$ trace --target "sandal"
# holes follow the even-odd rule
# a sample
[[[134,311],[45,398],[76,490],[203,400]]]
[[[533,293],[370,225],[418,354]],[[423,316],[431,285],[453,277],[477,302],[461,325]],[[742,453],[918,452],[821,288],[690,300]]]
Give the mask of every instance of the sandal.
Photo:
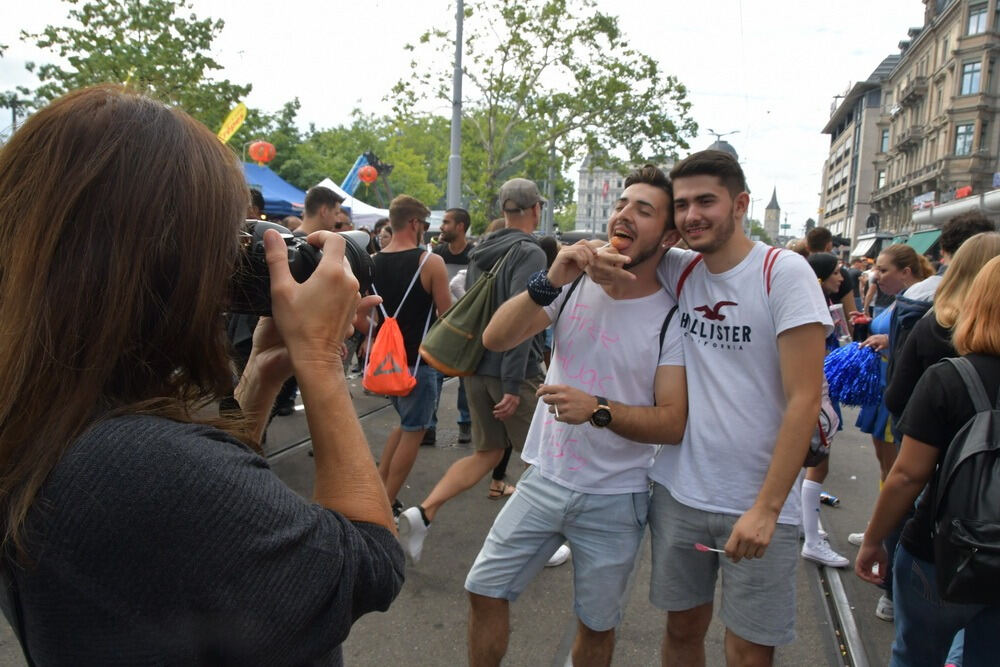
[[[491,484],[489,491],[488,498],[492,500],[498,500],[498,499],[511,496],[515,492],[516,487],[505,482],[501,481],[501,485],[498,489]]]

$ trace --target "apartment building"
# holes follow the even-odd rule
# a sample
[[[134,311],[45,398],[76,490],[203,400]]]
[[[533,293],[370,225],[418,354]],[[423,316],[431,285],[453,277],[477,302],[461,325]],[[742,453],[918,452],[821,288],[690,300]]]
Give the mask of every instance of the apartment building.
[[[818,225],[828,228],[836,236],[849,239],[852,249],[856,244],[858,235],[865,233],[871,209],[871,195],[876,186],[874,159],[881,146],[879,142],[881,134],[878,125],[882,104],[882,82],[900,62],[900,54],[887,56],[866,80],[853,84],[841,95],[835,97],[830,117],[821,132],[830,136],[830,153],[824,164]]]
[[[971,194],[981,194],[993,188],[994,174],[999,171],[998,150],[1000,135],[997,119],[1000,77],[996,76],[997,56],[1000,51],[1000,19],[997,0],[925,0],[925,25],[909,30],[909,39],[900,43],[900,60],[881,84],[882,98],[878,122],[878,145],[874,157],[874,190],[870,197],[879,231],[905,235],[919,230],[913,213]]]
[[[574,230],[599,233],[607,231],[607,224],[615,204],[624,188],[625,173],[599,165],[592,155],[587,155],[582,163],[578,173],[577,194],[577,207]],[[673,166],[672,160],[658,166],[668,173]]]

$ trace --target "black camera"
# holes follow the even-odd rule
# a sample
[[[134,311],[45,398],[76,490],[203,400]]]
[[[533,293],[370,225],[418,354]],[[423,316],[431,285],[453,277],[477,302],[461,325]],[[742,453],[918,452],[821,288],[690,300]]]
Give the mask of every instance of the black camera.
[[[322,256],[321,251],[308,243],[304,237],[292,235],[284,226],[260,220],[247,220],[241,234],[240,241],[242,250],[235,273],[230,284],[229,312],[262,316],[271,314],[270,281],[263,238],[264,232],[269,229],[277,231],[287,246],[289,270],[292,276],[299,283],[306,281],[316,268]],[[363,295],[370,291],[373,282],[374,264],[367,252],[350,236],[351,232],[345,232],[340,234],[345,238],[345,255],[359,284],[359,291]]]

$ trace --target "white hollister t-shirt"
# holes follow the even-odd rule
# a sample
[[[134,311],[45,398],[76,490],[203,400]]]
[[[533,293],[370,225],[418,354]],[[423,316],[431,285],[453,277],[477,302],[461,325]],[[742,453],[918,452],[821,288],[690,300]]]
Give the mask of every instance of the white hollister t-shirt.
[[[688,422],[681,447],[665,447],[650,471],[650,477],[665,486],[678,501],[700,510],[741,515],[754,504],[768,470],[786,405],[779,364],[777,334],[808,323],[821,323],[832,332],[832,319],[814,273],[802,256],[790,251],[773,249],[759,241],[738,265],[724,273],[711,274],[700,260],[687,276],[681,289],[677,314],[682,333],[688,389]],[[698,253],[672,249],[659,265],[658,277],[670,293],[675,295],[678,281]],[[798,482],[791,489],[779,517],[779,523],[798,525],[801,518]]]
[[[654,405],[654,378],[657,367],[663,365],[684,366],[677,312],[672,318],[660,349],[660,329],[676,301],[664,291],[638,299],[614,300],[600,287],[585,277],[571,294],[562,313],[557,315],[569,289],[544,310],[555,321],[553,357],[545,379],[545,384],[564,384],[628,405]],[[545,403],[539,399],[522,453],[523,460],[537,467],[542,476],[565,487],[585,493],[610,494],[643,492],[648,489],[648,471],[658,449],[655,445],[635,443],[616,434],[608,428],[597,428],[589,423],[574,425],[556,421]]]

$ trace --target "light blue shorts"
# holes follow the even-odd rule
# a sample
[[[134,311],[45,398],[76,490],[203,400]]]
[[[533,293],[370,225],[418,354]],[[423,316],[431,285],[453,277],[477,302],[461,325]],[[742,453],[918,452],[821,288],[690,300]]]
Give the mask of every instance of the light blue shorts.
[[[408,396],[398,397],[390,397],[393,406],[400,417],[400,426],[403,431],[419,431],[432,427],[437,400],[437,371],[429,365],[421,364],[417,369],[416,377],[417,383]],[[415,368],[412,365],[409,369],[412,375]]]
[[[695,543],[723,549],[739,516],[705,511],[687,506],[673,498],[665,487],[654,482],[650,515],[652,554],[652,573],[649,598],[653,605],[666,611],[684,611],[713,601],[718,570],[722,570],[722,601],[719,615],[726,627],[741,638],[766,646],[777,646],[794,642],[796,568],[799,560],[798,526],[778,524],[763,557],[734,563],[722,554],[695,550]]]
[[[467,577],[465,588],[472,593],[498,599],[515,600],[564,540],[570,544],[574,573],[574,612],[581,622],[593,631],[607,631],[620,623],[628,578],[632,572],[645,529],[649,498],[648,492],[602,495],[577,492],[546,479],[532,465],[517,483],[517,490],[497,517]]]

